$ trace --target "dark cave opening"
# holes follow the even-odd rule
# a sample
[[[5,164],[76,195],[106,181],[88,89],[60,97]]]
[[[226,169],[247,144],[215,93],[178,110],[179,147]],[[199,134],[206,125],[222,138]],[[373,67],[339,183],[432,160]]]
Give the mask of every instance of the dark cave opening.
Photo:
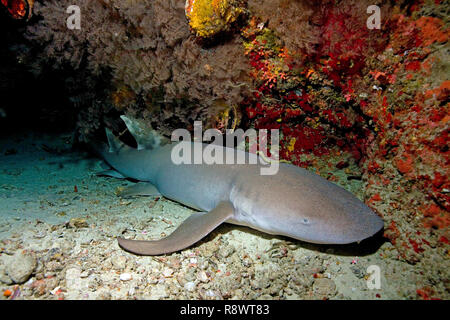
[[[44,73],[36,77],[25,63],[10,48],[19,46],[26,41],[23,38],[24,26],[9,18],[5,13],[1,10],[0,27],[0,42],[2,43],[0,51],[0,110],[0,132],[3,136],[13,132],[28,130],[55,132],[74,130],[76,119],[76,110],[70,107],[70,102],[67,97],[64,73]]]

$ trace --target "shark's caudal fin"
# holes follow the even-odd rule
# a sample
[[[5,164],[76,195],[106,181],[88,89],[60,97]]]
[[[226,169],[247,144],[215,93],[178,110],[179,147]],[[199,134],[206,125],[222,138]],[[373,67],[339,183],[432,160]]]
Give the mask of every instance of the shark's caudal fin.
[[[135,119],[129,116],[122,115],[121,118],[125,123],[129,131],[133,136],[137,142],[138,150],[146,149],[150,150],[155,149],[166,144],[170,142],[170,140],[156,132],[149,124],[142,120]]]
[[[200,240],[207,235],[223,222],[233,216],[234,212],[234,208],[230,202],[220,202],[217,207],[207,213],[202,212],[194,213],[189,217],[171,234],[165,238],[156,241],[130,240],[119,238],[118,239],[119,246],[125,250],[140,255],[159,255],[178,251],[188,247]]]

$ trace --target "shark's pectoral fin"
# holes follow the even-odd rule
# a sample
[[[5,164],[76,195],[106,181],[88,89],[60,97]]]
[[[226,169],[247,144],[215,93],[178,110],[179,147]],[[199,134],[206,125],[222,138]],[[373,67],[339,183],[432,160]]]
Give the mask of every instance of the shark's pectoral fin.
[[[174,252],[188,247],[200,240],[207,235],[223,222],[233,216],[234,212],[234,208],[230,202],[221,202],[213,210],[207,213],[201,212],[193,214],[189,217],[171,234],[165,238],[155,241],[130,240],[119,238],[118,239],[119,246],[125,250],[140,255],[159,255]]]
[[[135,183],[137,184],[121,189],[118,193],[117,191],[117,195],[124,198],[128,197],[137,196],[159,196],[161,195],[157,188],[152,184],[150,183],[146,183],[140,182],[142,183]]]
[[[120,179],[125,179],[127,178],[120,173],[114,170],[110,169],[111,170],[106,170],[99,172],[96,173],[97,176],[105,176],[112,177]]]

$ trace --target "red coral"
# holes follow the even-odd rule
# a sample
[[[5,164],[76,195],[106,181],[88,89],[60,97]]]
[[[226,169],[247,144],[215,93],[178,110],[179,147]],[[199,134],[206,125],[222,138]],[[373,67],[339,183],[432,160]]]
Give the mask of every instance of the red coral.
[[[439,298],[433,297],[432,297],[435,293],[435,292],[432,288],[428,287],[424,287],[416,290],[417,295],[421,297],[424,300],[440,300]]]
[[[435,177],[432,182],[433,186],[437,188],[441,187],[446,181],[447,179],[448,178],[442,175],[438,172],[436,172],[435,175]]]
[[[370,202],[376,201],[380,201],[381,200],[381,196],[377,193],[378,194],[373,195],[369,201]]]
[[[396,165],[398,169],[402,174],[406,174],[412,171],[413,169],[413,159],[411,155],[407,153],[402,154],[402,158],[398,158],[396,161]]]
[[[424,251],[425,250],[421,247],[420,246],[415,240],[411,239],[409,239],[410,244],[412,245],[413,249],[416,253],[420,253]]]
[[[447,244],[449,244],[449,241],[445,236],[441,236],[439,239],[440,242]]]
[[[407,62],[405,65],[405,69],[409,71],[419,71],[421,67],[421,62],[419,61],[413,61],[411,62]]]

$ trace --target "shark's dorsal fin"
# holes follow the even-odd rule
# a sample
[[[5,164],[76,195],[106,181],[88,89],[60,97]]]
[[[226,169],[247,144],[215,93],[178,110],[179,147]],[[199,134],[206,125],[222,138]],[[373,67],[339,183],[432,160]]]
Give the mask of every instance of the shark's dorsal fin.
[[[105,127],[105,131],[107,136],[109,147],[109,152],[112,153],[118,152],[118,151],[126,146],[119,138],[114,135],[110,129],[106,128]]]
[[[164,145],[170,142],[167,138],[161,135],[156,131],[152,129],[152,128],[149,124],[142,120],[135,119],[129,116],[122,115],[121,118],[125,123],[129,131],[135,139],[137,143],[137,150],[147,149],[152,150]]]

